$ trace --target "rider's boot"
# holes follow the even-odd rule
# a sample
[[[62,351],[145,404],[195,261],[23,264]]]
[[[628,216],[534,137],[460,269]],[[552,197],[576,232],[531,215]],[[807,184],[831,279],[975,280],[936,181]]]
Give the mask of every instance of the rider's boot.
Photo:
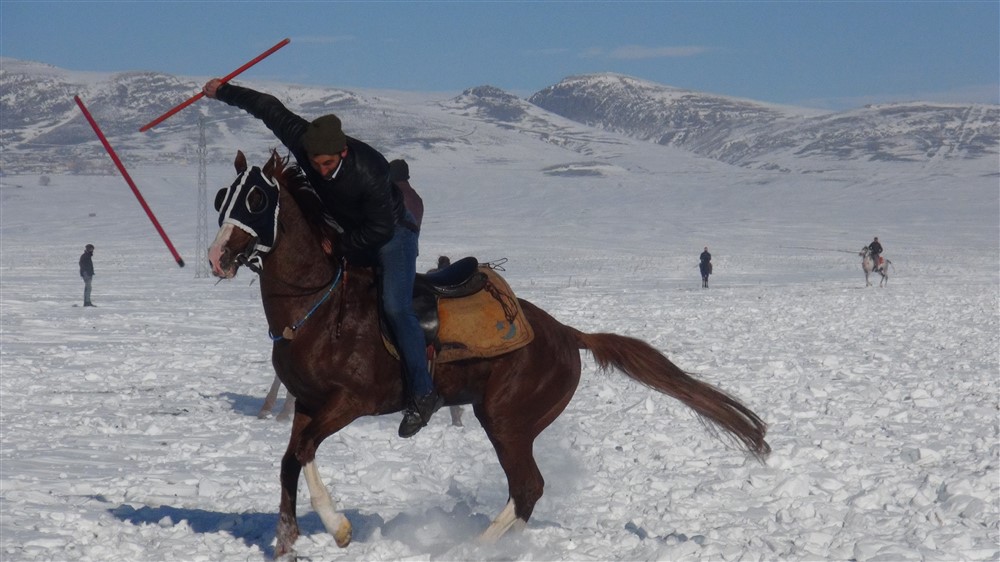
[[[414,435],[427,424],[432,414],[442,407],[444,403],[444,399],[435,390],[424,396],[413,398],[408,406],[404,411],[403,418],[399,427],[398,433],[400,437],[407,438]]]

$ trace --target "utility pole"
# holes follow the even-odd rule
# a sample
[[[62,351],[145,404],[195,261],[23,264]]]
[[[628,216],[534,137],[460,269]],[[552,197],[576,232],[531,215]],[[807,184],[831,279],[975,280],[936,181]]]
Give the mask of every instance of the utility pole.
[[[203,253],[207,251],[209,243],[208,238],[208,222],[207,207],[208,203],[207,184],[207,146],[205,128],[205,116],[200,116],[199,121],[199,142],[197,152],[199,161],[198,174],[197,228],[197,247],[195,251],[196,278],[210,278],[210,272],[208,266],[208,260],[204,258]]]

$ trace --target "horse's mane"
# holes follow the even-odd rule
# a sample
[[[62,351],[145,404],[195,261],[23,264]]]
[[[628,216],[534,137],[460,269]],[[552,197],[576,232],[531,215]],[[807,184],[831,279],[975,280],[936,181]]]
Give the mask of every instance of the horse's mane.
[[[302,168],[296,164],[289,165],[290,157],[281,157],[276,149],[271,151],[275,167],[273,171],[274,176],[284,189],[290,193],[309,224],[318,235],[332,240],[336,235],[323,218],[323,204]]]

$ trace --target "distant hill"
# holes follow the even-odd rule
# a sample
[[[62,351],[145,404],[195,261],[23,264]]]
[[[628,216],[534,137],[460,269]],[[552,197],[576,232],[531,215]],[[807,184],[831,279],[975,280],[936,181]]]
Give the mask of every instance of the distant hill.
[[[912,162],[925,162],[936,159],[960,159],[997,158],[1000,144],[1000,105],[952,105],[917,102],[872,106],[840,113],[824,113],[678,89],[620,75],[600,74],[568,78],[531,96],[528,101],[549,111],[581,123],[664,145],[674,146],[735,165],[778,170],[799,160],[798,170],[811,168],[810,160],[870,160]]]
[[[911,103],[872,106],[835,114],[678,89],[612,73],[570,77],[525,99],[491,86],[473,87],[451,99],[435,100],[424,94],[400,92],[362,92],[285,84],[252,84],[280,97],[291,109],[307,117],[333,112],[346,116],[350,134],[374,144],[390,154],[416,148],[445,151],[471,145],[488,147],[492,143],[541,143],[567,151],[567,158],[582,158],[583,166],[563,166],[545,173],[595,173],[611,155],[635,152],[635,141],[660,145],[735,166],[800,173],[821,171],[853,161],[888,161],[900,163],[996,159],[1000,156],[1000,106]],[[147,134],[137,129],[200,90],[201,80],[152,72],[90,73],[69,71],[38,63],[0,58],[0,164],[6,173],[50,171],[108,172],[110,163],[72,98],[79,94],[119,153],[129,163],[194,163],[201,131],[210,139],[209,158],[216,162],[229,161],[235,147],[264,151],[277,143],[257,120],[226,104],[201,102],[181,111]]]

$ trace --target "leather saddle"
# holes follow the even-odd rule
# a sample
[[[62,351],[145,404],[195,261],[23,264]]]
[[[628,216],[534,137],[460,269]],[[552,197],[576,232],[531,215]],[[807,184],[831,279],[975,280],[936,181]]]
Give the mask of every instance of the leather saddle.
[[[433,364],[472,358],[492,357],[527,345],[533,338],[533,331],[522,311],[518,300],[504,279],[487,264],[480,264],[475,257],[466,257],[440,270],[415,275],[413,306],[424,334],[429,359]],[[395,357],[399,357],[388,328],[380,314],[382,338],[387,348]]]
[[[482,290],[486,286],[487,276],[479,268],[478,259],[470,256],[457,261],[444,268],[428,273],[418,273],[415,278],[413,300],[413,306],[425,336],[425,342],[439,349],[438,334],[440,327],[440,319],[438,311],[438,304],[440,299],[460,298],[472,295]]]

